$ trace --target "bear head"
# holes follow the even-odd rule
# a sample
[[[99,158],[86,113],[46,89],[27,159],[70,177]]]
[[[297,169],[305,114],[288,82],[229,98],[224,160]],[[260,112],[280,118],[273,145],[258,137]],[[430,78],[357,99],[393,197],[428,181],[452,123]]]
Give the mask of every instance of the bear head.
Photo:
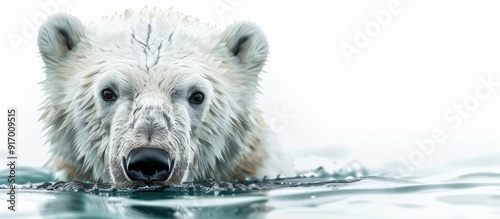
[[[149,185],[174,185],[190,180],[206,177],[225,179],[249,175],[231,167],[249,157],[265,128],[259,111],[255,106],[255,96],[258,91],[258,79],[268,54],[268,44],[265,36],[259,27],[249,22],[238,22],[220,31],[191,17],[170,11],[144,9],[138,12],[129,10],[86,26],[76,17],[63,13],[54,14],[45,21],[39,30],[38,45],[45,66],[46,80],[42,82],[46,94],[41,119],[45,124],[45,130],[51,153],[50,165],[67,180],[114,181],[119,188]]]

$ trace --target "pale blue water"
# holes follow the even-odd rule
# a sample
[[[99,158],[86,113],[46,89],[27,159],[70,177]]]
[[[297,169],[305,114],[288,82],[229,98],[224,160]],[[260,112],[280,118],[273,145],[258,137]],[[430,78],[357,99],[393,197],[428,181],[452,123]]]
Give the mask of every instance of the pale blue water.
[[[23,188],[16,190],[16,212],[7,211],[7,191],[5,185],[0,190],[0,218],[312,218],[500,218],[500,154],[496,153],[469,158],[421,169],[412,175],[405,177],[387,177],[395,167],[393,163],[377,170],[364,167],[359,162],[350,162],[338,169],[332,170],[321,168],[308,172],[304,172],[302,177],[278,179],[255,180],[243,183],[221,182],[206,180],[175,187],[153,188],[143,188],[132,190],[115,190],[111,184],[96,185],[92,183],[70,182],[54,182],[51,175],[37,169],[18,169]]]

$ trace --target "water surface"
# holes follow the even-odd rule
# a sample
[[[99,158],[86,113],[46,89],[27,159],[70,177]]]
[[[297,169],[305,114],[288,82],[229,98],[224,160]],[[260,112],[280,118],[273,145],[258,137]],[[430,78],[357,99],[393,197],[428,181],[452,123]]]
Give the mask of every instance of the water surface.
[[[355,161],[349,162],[336,169],[328,169],[321,167],[311,171],[302,171],[301,176],[290,178],[248,180],[244,182],[220,182],[207,179],[202,181],[186,183],[180,186],[171,187],[147,187],[119,190],[111,184],[96,184],[88,182],[55,182],[51,175],[38,169],[23,168],[19,170],[19,188],[16,192],[16,212],[9,211],[4,203],[0,213],[0,218],[185,218],[368,218],[500,218],[500,173],[497,166],[486,165],[488,160],[495,160],[498,154],[490,154],[422,170],[410,176],[392,176],[388,170],[394,169],[393,164],[379,170],[370,170]],[[4,184],[1,189],[0,202],[6,203],[8,189]]]

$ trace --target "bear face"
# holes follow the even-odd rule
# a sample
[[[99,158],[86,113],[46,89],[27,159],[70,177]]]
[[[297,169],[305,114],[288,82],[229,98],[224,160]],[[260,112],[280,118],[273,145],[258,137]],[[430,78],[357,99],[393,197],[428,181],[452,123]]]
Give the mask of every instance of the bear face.
[[[269,155],[269,151],[263,144],[267,129],[260,112],[255,105],[255,96],[258,91],[258,76],[267,58],[268,44],[264,34],[256,25],[248,22],[238,22],[221,31],[176,12],[144,9],[138,12],[128,11],[86,26],[75,17],[62,13],[53,15],[46,20],[39,30],[38,46],[45,65],[46,79],[43,83],[46,95],[41,119],[44,123],[51,153],[50,164],[63,180],[114,181],[119,188],[149,185],[169,185],[207,177],[224,180],[240,179],[258,176],[257,172]]]

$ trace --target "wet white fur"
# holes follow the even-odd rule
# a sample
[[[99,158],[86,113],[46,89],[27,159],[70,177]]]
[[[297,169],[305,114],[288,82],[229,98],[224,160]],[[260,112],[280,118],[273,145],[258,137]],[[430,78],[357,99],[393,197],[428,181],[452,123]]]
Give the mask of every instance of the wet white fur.
[[[164,113],[171,117],[174,131],[161,132],[152,139],[158,147],[164,147],[180,160],[186,160],[185,169],[180,168],[182,181],[204,178],[229,179],[234,175],[234,170],[244,160],[251,160],[258,156],[264,156],[264,165],[256,164],[259,171],[251,177],[274,176],[278,174],[293,175],[294,169],[288,157],[275,145],[269,142],[269,132],[255,103],[260,73],[267,57],[268,47],[267,41],[261,29],[249,22],[238,22],[220,31],[191,17],[174,12],[146,8],[138,12],[130,10],[85,26],[75,17],[63,13],[50,16],[40,29],[38,41],[40,51],[45,64],[46,80],[42,83],[46,94],[41,110],[51,154],[49,164],[55,168],[59,165],[72,167],[59,169],[62,180],[70,175],[69,170],[74,171],[82,180],[99,181],[121,181],[126,180],[113,159],[125,156],[132,148],[144,146],[144,140],[139,132],[131,130],[132,124],[153,123],[165,128],[167,121],[149,121]],[[205,105],[193,108],[186,100],[192,87],[204,90],[206,96]],[[119,98],[113,106],[99,98],[102,89],[111,84],[120,90]],[[254,143],[256,137],[260,138],[258,147],[265,153],[255,154],[249,145]],[[138,115],[132,112],[141,106],[155,111],[139,110]],[[237,44],[243,37],[249,37],[242,45]]]

